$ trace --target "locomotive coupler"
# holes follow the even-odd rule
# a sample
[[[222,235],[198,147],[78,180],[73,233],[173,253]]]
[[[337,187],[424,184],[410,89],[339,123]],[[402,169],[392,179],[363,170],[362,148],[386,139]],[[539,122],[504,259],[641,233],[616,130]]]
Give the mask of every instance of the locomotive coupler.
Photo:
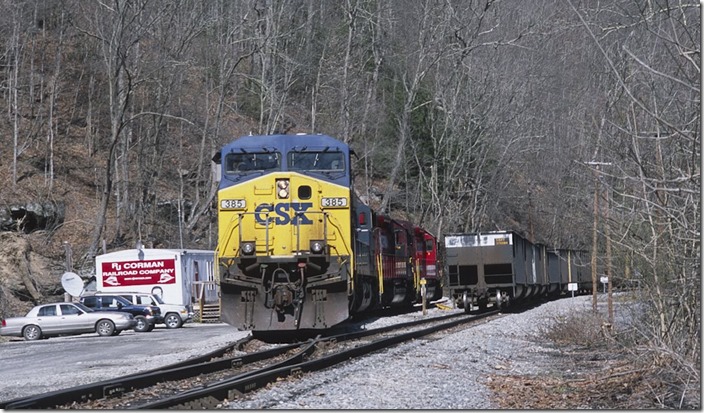
[[[273,309],[278,313],[280,318],[293,310],[294,323],[298,326],[301,313],[301,306],[303,302],[305,293],[304,285],[304,273],[305,263],[299,263],[300,279],[294,282],[292,282],[287,272],[282,269],[276,269],[272,275],[272,284],[270,289],[271,299],[273,303]]]
[[[293,300],[294,294],[288,286],[284,285],[278,285],[274,291],[273,297],[275,306],[277,310],[281,311],[285,308],[293,304]]]

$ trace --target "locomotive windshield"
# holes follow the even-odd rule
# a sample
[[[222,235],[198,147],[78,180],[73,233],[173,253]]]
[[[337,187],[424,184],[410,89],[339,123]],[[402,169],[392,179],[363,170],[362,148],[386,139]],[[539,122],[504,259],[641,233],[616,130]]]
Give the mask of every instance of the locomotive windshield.
[[[246,173],[252,171],[258,171],[281,170],[281,154],[278,152],[239,152],[237,153],[231,153],[227,154],[225,164],[225,174]]]
[[[344,154],[340,151],[292,151],[288,153],[288,166],[289,170],[318,171],[341,172],[345,171]]]

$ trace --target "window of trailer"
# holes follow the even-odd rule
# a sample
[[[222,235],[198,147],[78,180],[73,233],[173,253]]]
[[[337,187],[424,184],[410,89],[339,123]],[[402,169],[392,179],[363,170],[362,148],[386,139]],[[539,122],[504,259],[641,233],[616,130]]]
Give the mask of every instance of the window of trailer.
[[[289,170],[325,171],[341,172],[345,170],[344,153],[337,151],[290,151],[287,156]]]
[[[236,153],[230,153],[226,155],[225,166],[225,173],[229,174],[246,173],[254,171],[258,171],[281,170],[281,154],[278,152],[238,152]]]

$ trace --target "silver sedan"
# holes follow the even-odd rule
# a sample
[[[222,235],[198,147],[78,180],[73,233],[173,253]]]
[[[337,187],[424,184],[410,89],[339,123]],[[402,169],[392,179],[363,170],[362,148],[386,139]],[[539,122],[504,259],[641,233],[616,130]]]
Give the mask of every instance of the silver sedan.
[[[23,317],[15,317],[2,320],[0,326],[0,335],[22,337],[26,340],[35,340],[52,336],[81,334],[95,332],[102,336],[118,335],[125,330],[134,328],[137,322],[131,314],[127,313],[108,311],[96,311],[89,308],[80,303],[66,302],[39,305],[34,307]]]

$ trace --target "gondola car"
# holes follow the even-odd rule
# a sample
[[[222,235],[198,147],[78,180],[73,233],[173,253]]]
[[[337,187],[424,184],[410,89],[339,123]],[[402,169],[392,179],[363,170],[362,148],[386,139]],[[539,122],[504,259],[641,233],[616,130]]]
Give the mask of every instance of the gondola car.
[[[553,250],[542,244],[534,244],[513,231],[494,231],[485,233],[453,234],[445,236],[445,243],[450,295],[455,305],[468,311],[476,307],[485,308],[491,303],[498,307],[506,307],[512,303],[525,302],[542,298],[555,298],[567,292],[569,283],[577,284],[579,292],[591,292],[590,267],[586,259],[586,252],[565,249]]]
[[[531,267],[527,267],[526,254],[533,249],[529,242],[512,231],[496,231],[494,232],[467,234],[451,234],[445,236],[445,244],[448,273],[448,285],[451,297],[459,307],[469,311],[474,307],[485,308],[492,302],[499,307],[507,307],[511,302],[525,299],[532,295],[534,287],[538,284]]]
[[[561,289],[563,293],[569,292],[569,283],[576,284],[576,292],[581,293],[592,293],[591,264],[588,252],[582,250],[556,249],[555,252],[558,258],[560,271]]]

